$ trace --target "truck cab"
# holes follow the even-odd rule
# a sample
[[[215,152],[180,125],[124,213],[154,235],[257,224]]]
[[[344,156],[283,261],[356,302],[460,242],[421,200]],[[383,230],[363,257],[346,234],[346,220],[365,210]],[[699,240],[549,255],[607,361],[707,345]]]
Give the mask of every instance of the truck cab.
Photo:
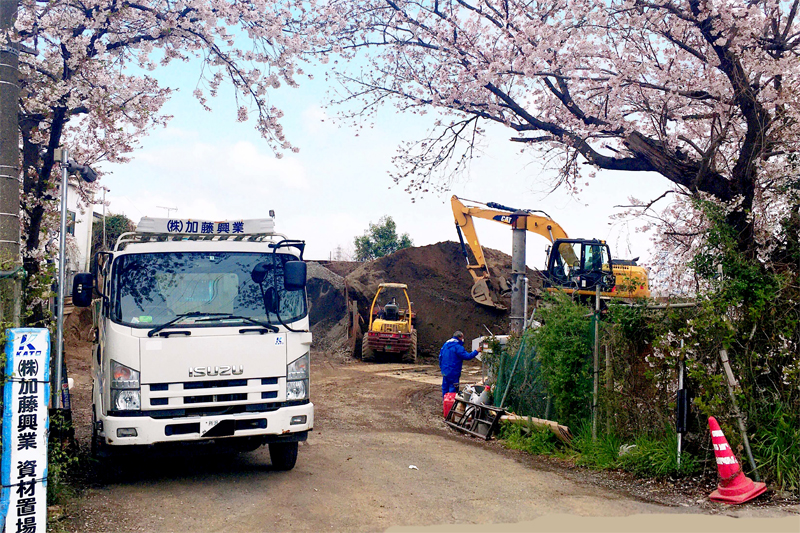
[[[185,219],[143,219],[135,232],[121,235],[112,251],[97,255],[94,274],[78,275],[73,291],[74,305],[93,304],[96,337],[93,349],[93,451],[100,455],[119,449],[164,443],[215,440],[245,451],[268,444],[274,469],[284,470],[294,468],[299,444],[313,428],[314,407],[310,400],[310,344],[305,283],[307,269],[302,257],[305,243],[274,232],[273,218],[222,222]]]

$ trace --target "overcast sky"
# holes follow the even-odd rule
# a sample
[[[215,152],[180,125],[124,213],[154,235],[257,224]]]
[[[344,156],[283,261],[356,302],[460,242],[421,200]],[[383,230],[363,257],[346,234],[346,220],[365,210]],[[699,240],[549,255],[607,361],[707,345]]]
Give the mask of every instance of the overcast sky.
[[[384,215],[392,216],[400,232],[407,232],[416,246],[457,239],[449,199],[452,194],[468,199],[546,211],[573,237],[607,239],[616,258],[648,257],[649,238],[635,232],[635,224],[625,224],[608,219],[631,194],[643,199],[655,198],[668,187],[665,179],[651,174],[599,173],[577,199],[562,191],[548,194],[552,173],[543,170],[543,163],[531,152],[520,154],[520,146],[507,140],[511,132],[500,127],[493,130],[482,157],[473,163],[469,174],[460,177],[446,194],[430,193],[412,203],[412,197],[388,177],[399,142],[422,137],[436,117],[401,115],[388,106],[379,113],[374,126],[354,129],[337,125],[323,108],[326,87],[321,81],[301,82],[301,89],[283,88],[271,95],[270,103],[285,110],[284,126],[288,138],[301,151],[278,160],[250,122],[236,123],[235,102],[229,92],[209,101],[214,111],[206,113],[191,95],[196,77],[192,65],[156,72],[158,78],[180,90],[163,110],[174,117],[167,128],[154,130],[133,155],[132,162],[122,165],[102,164],[110,212],[123,213],[136,222],[143,216],[165,217],[169,207],[173,216],[215,220],[263,217],[275,209],[277,231],[307,241],[306,259],[327,259],[337,246],[352,250],[353,239]],[[505,225],[479,220],[476,225],[482,245],[511,253],[511,230]],[[546,239],[528,234],[528,267],[543,267]]]

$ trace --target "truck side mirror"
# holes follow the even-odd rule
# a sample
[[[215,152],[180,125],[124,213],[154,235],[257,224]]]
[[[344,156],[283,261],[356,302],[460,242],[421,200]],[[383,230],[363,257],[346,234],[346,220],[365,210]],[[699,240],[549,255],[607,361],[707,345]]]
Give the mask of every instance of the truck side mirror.
[[[287,261],[284,266],[284,288],[288,291],[302,290],[306,286],[307,270],[307,264],[303,261]]]
[[[75,275],[73,282],[73,287],[72,294],[73,304],[77,307],[87,307],[91,305],[94,285],[94,276],[90,273],[80,273]]]
[[[261,262],[255,266],[251,272],[251,278],[254,283],[258,285],[261,285],[265,279],[268,271],[274,268],[273,264],[266,262]]]

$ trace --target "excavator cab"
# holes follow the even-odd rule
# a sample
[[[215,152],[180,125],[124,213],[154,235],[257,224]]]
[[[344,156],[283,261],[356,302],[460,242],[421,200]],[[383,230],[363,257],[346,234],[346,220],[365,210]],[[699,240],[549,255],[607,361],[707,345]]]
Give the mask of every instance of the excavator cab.
[[[605,241],[580,239],[557,239],[549,250],[547,268],[545,275],[547,286],[582,291],[592,291],[599,285],[602,292],[611,291],[615,284],[615,277],[612,272],[610,250]]]

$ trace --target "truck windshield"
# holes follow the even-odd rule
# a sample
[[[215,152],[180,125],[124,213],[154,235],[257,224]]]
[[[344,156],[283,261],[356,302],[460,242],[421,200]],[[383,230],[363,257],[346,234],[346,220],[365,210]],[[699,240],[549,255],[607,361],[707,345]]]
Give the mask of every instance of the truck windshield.
[[[132,254],[119,257],[115,262],[112,276],[112,321],[135,327],[150,328],[169,322],[179,315],[192,314],[175,326],[217,326],[245,322],[241,319],[225,317],[231,315],[255,319],[267,323],[290,323],[304,317],[307,312],[305,290],[287,291],[284,287],[284,263],[297,259],[288,254],[225,252],[171,252],[167,253]],[[267,274],[261,286],[253,281],[251,273],[258,264],[266,267]],[[267,294],[271,307],[268,312],[263,294]]]

